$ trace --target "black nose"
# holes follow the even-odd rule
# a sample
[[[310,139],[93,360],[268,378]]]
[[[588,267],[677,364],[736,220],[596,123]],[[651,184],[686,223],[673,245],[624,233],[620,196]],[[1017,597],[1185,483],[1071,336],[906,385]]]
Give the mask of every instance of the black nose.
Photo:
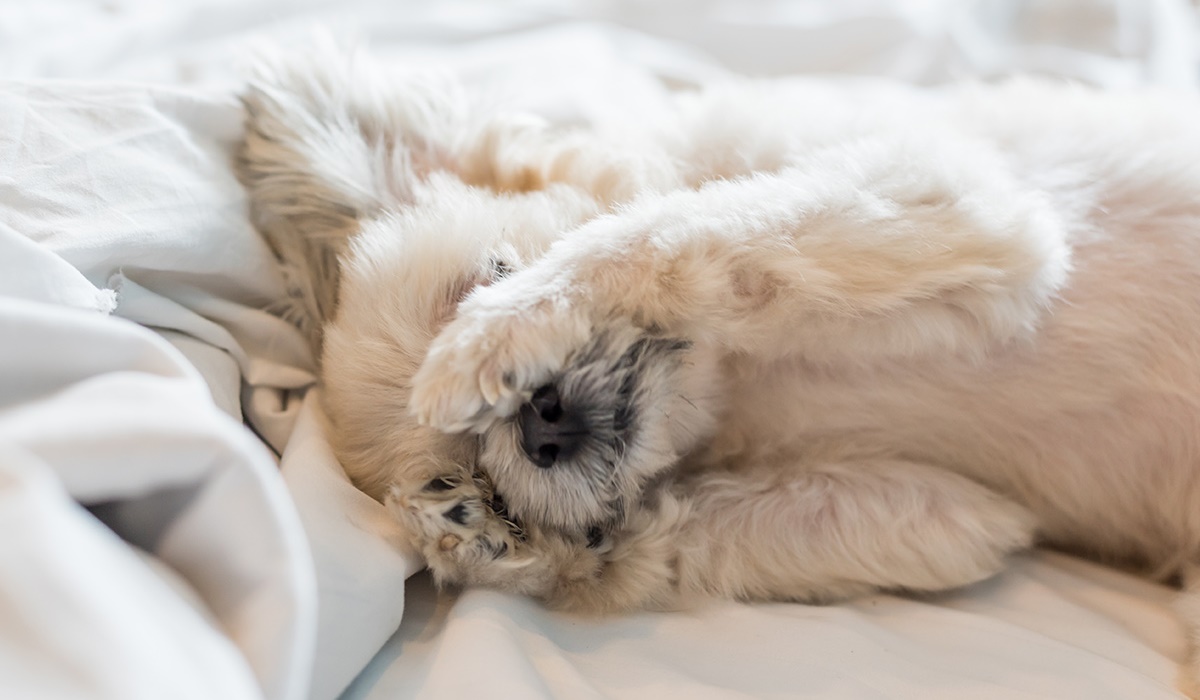
[[[521,448],[534,464],[542,468],[549,468],[562,461],[568,459],[578,450],[586,436],[586,427],[578,414],[571,411],[561,403],[556,386],[546,385],[536,391],[529,402],[521,406],[518,419],[521,435]]]

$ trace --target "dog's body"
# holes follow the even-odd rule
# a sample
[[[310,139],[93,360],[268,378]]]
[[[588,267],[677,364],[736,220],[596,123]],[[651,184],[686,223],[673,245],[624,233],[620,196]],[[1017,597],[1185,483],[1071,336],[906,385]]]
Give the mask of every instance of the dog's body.
[[[438,580],[518,590],[566,607],[601,611],[679,605],[696,595],[827,601],[876,589],[938,590],[971,583],[999,571],[1007,554],[1039,540],[1172,575],[1200,558],[1200,119],[1192,101],[1025,83],[929,95],[887,90],[840,90],[807,83],[735,84],[683,99],[669,123],[610,135],[555,131],[533,121],[474,113],[453,92],[319,61],[277,62],[248,91],[249,129],[241,166],[262,228],[290,270],[299,316],[323,351],[324,397],[347,472],[409,525]],[[1194,630],[1200,623],[1200,605],[1184,604]]]

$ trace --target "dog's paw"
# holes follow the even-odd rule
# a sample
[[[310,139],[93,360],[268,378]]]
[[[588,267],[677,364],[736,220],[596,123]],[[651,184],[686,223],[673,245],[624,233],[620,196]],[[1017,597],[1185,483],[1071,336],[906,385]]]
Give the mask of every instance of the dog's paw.
[[[534,392],[561,371],[572,352],[586,342],[592,330],[590,320],[566,302],[553,296],[522,295],[519,287],[497,286],[481,291],[460,305],[457,319],[446,326],[432,344],[424,362],[414,379],[410,408],[421,423],[448,432],[483,431],[495,420],[512,415]]]
[[[441,583],[462,584],[471,582],[482,567],[500,565],[511,562],[516,548],[525,538],[520,527],[507,516],[502,503],[482,477],[468,475],[463,472],[438,476],[423,484],[393,484],[385,499],[385,504],[396,518],[403,523],[420,548],[435,576]]]
[[[595,587],[602,556],[609,549],[592,542],[589,535],[574,537],[537,529],[526,530],[509,516],[502,500],[484,474],[467,475],[465,471],[436,477],[423,484],[393,484],[384,503],[410,534],[439,586],[469,587],[478,586],[530,596],[546,601],[563,596],[563,585],[579,586],[586,582]]]
[[[960,493],[961,502],[948,505],[924,527],[920,550],[923,556],[910,568],[898,567],[896,582],[900,588],[911,590],[939,591],[973,584],[991,577],[1007,568],[1010,556],[1030,548],[1036,538],[1036,517],[1023,506],[980,489],[978,493]]]

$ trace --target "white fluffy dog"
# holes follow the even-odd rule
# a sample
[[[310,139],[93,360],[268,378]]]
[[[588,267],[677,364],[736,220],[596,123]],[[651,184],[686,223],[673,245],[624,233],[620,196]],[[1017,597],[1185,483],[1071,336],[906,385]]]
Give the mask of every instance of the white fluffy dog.
[[[521,591],[561,607],[597,611],[679,606],[701,596],[828,601],[879,589],[936,590],[969,584],[998,572],[1008,554],[1038,541],[1141,567],[1159,578],[1185,572],[1200,556],[1200,108],[1190,100],[1022,82],[929,94],[906,90],[853,90],[801,82],[745,82],[681,96],[671,117],[592,130],[556,130],[531,117],[480,110],[449,85],[382,75],[365,61],[320,54],[269,61],[245,94],[249,124],[239,166],[261,228],[289,271],[295,316],[322,350],[323,394],[339,456],[353,479],[406,523],[438,581]],[[1200,603],[1183,599],[1193,631],[1200,626]]]

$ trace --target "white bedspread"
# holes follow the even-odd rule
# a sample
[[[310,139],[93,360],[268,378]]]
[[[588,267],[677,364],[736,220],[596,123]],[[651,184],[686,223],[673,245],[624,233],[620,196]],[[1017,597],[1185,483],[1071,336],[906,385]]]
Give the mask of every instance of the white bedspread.
[[[303,42],[315,22],[366,38],[385,61],[456,72],[469,84],[558,120],[587,121],[614,111],[655,109],[671,89],[728,74],[850,73],[927,84],[1031,70],[1112,86],[1147,83],[1194,91],[1200,70],[1195,9],[1185,0],[936,0],[564,2],[461,0],[40,1],[0,0],[0,124],[0,576],[0,698],[298,698],[491,697],[1169,698],[1185,639],[1169,611],[1170,590],[1061,555],[1031,554],[994,581],[923,601],[882,596],[835,607],[721,604],[687,613],[592,621],[545,612],[529,601],[480,590],[453,597],[436,594],[383,507],[352,489],[329,450],[312,390],[313,364],[298,333],[266,311],[283,292],[269,253],[252,232],[229,160],[241,121],[233,90],[244,49],[266,36],[285,43]]]

